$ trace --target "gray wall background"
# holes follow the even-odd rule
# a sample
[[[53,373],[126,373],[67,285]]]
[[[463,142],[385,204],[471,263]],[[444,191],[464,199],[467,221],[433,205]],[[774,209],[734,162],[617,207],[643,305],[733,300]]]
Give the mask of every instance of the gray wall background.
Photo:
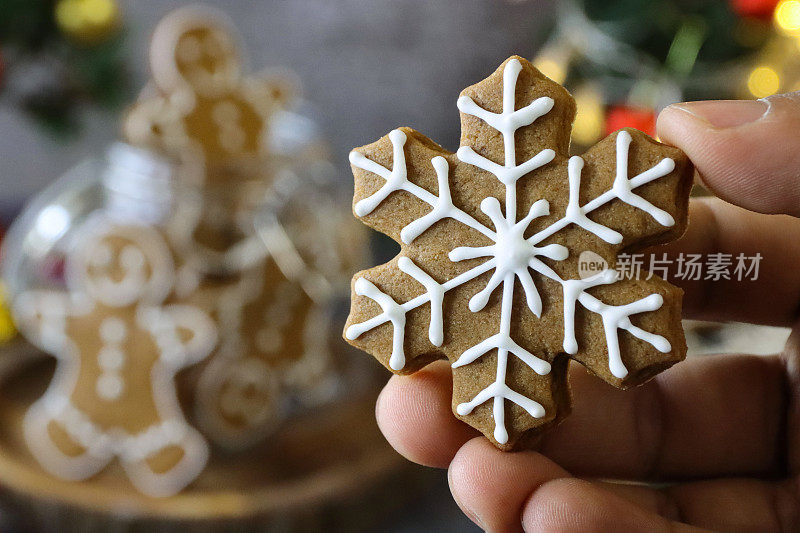
[[[462,88],[481,79],[513,52],[530,57],[543,37],[542,29],[551,12],[550,2],[531,0],[229,0],[222,2],[206,2],[227,12],[241,31],[251,69],[285,65],[295,70],[302,79],[305,97],[313,104],[335,150],[343,187],[350,187],[345,165],[348,149],[371,142],[399,125],[413,126],[452,150],[458,143],[458,116],[454,101]],[[7,217],[16,212],[22,202],[82,159],[97,154],[118,135],[117,116],[88,108],[80,137],[66,142],[53,138],[0,98],[0,215]],[[185,3],[172,0],[120,0],[127,32],[127,53],[134,80],[132,98],[149,76],[146,60],[151,30],[166,12]]]

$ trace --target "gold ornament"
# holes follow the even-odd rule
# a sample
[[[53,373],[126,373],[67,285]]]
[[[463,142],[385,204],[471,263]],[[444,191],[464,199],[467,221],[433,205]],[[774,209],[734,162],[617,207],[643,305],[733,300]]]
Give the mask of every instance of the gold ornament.
[[[59,0],[55,8],[55,19],[59,28],[68,38],[85,45],[97,44],[111,35],[118,27],[120,20],[120,10],[115,0]]]
[[[8,304],[7,295],[4,284],[0,283],[0,346],[7,343],[16,337],[17,331],[14,323],[11,314]]]

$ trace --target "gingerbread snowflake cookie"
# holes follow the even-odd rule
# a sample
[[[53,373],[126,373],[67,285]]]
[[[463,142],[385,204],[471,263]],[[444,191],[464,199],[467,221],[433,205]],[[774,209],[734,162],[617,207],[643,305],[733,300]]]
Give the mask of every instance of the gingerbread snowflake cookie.
[[[352,306],[345,330],[346,340],[370,353],[396,374],[411,374],[436,359],[448,358],[453,368],[453,410],[457,417],[484,433],[498,448],[517,448],[570,413],[567,373],[570,358],[580,363],[602,379],[619,388],[640,384],[685,357],[685,343],[680,322],[681,290],[654,276],[622,280],[615,271],[618,253],[673,240],[684,233],[693,168],[684,154],[631,129],[615,132],[580,157],[568,157],[570,128],[576,111],[572,96],[520,57],[511,57],[485,80],[463,91],[456,104],[461,113],[461,146],[454,155],[410,128],[402,128],[349,154],[355,178],[354,214],[363,222],[399,242],[401,253],[389,263],[355,274],[352,285]],[[604,268],[590,273],[579,267],[582,252],[590,252]]]
[[[143,493],[153,496],[168,496],[181,490],[204,469],[209,450],[203,437],[186,422],[177,399],[173,378],[177,371],[206,357],[216,344],[216,329],[208,316],[195,306],[163,303],[173,287],[174,271],[171,252],[158,232],[149,226],[112,221],[104,215],[95,215],[75,237],[76,248],[70,252],[66,264],[68,292],[32,291],[21,294],[14,302],[15,316],[25,336],[58,359],[55,375],[44,396],[33,404],[24,418],[24,434],[30,450],[45,469],[62,478],[74,480],[86,479],[103,469],[117,457],[135,486]]]

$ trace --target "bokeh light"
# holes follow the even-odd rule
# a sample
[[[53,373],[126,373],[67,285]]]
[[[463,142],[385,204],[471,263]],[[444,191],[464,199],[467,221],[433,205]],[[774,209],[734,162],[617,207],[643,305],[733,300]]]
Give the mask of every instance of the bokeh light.
[[[780,78],[776,70],[768,66],[759,66],[752,70],[748,78],[747,86],[751,94],[759,99],[776,93],[780,87]]]
[[[783,0],[777,7],[775,11],[775,22],[779,29],[789,33],[794,33],[800,31],[800,1],[796,0]]]
[[[572,137],[575,142],[582,145],[589,145],[594,143],[602,136],[604,125],[604,106],[600,94],[595,90],[591,88],[582,88],[574,94],[577,110],[576,118],[573,126]]]
[[[557,60],[546,57],[541,57],[536,60],[534,64],[540,72],[552,80],[559,84],[563,83],[566,77],[566,70],[564,65]]]

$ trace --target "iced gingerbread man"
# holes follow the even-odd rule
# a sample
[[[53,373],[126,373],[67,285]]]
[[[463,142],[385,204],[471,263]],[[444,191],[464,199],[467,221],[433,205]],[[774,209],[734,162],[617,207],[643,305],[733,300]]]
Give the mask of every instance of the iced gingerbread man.
[[[196,306],[163,304],[174,284],[174,268],[171,253],[159,233],[151,227],[114,221],[103,215],[94,215],[75,236],[76,245],[66,260],[67,293],[54,291],[31,291],[18,296],[13,306],[20,328],[33,342],[59,359],[55,375],[44,396],[32,405],[24,419],[24,433],[31,452],[46,470],[64,479],[79,480],[91,477],[117,457],[134,485],[146,495],[161,497],[179,492],[204,469],[209,449],[203,437],[185,421],[178,402],[173,378],[177,371],[206,357],[216,344],[216,329],[210,318]]]
[[[199,161],[205,164],[205,179],[209,184],[231,178],[223,164],[231,160],[258,159],[267,153],[269,118],[293,97],[296,85],[288,72],[247,78],[242,76],[242,60],[234,31],[225,16],[210,8],[189,6],[172,12],[161,21],[155,30],[151,46],[150,59],[153,83],[144,90],[140,100],[130,111],[124,125],[125,134],[130,142],[161,151],[184,161]]]
[[[304,406],[316,406],[330,400],[337,391],[340,379],[330,349],[331,329],[330,302],[336,297],[337,285],[364,248],[361,232],[353,230],[341,213],[322,199],[311,197],[309,191],[301,189],[285,198],[276,197],[274,209],[267,209],[257,225],[268,255],[260,265],[244,271],[234,280],[213,284],[207,281],[189,295],[200,307],[208,308],[220,325],[221,337],[218,349],[210,360],[202,366],[195,395],[197,419],[204,432],[218,444],[231,449],[247,447],[266,435],[281,419],[287,391]],[[290,189],[279,183],[277,188],[283,191]]]
[[[248,269],[234,278],[215,283],[209,279],[181,299],[208,310],[219,326],[220,340],[212,357],[200,368],[195,393],[195,411],[200,428],[216,443],[228,449],[237,450],[249,447],[263,438],[282,420],[285,409],[285,392],[290,391],[303,396],[321,393],[329,370],[330,356],[327,344],[329,337],[328,313],[308,296],[299,284],[285,278],[271,258],[266,258],[263,265]]]
[[[196,255],[198,263],[219,263],[228,268],[229,257],[250,253],[253,241],[247,237],[252,224],[251,215],[254,200],[262,198],[267,181],[265,162],[269,154],[270,122],[274,114],[293,98],[297,86],[291,73],[284,72],[247,77],[242,76],[243,64],[234,29],[224,15],[208,7],[188,6],[171,12],[157,25],[151,45],[150,60],[153,79],[124,120],[124,136],[131,143],[166,155],[180,163],[181,180],[197,185],[199,194],[194,202],[184,198],[178,204],[175,219],[181,222],[169,232],[174,245],[184,254]]]

